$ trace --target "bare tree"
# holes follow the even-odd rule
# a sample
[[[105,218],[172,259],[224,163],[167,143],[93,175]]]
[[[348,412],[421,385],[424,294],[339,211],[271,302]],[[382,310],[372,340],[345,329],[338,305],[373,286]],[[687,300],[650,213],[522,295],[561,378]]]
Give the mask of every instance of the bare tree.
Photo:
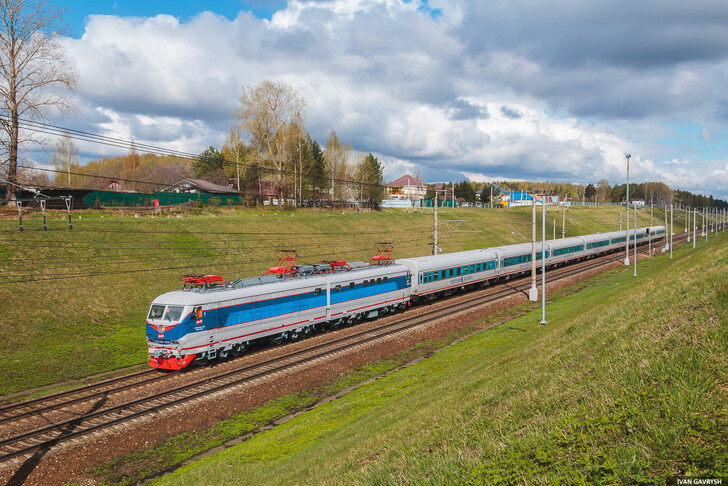
[[[598,201],[606,202],[611,193],[612,189],[607,179],[602,179],[597,183],[596,188],[596,196]]]
[[[235,167],[230,171],[225,172],[235,176],[237,183],[237,189],[241,191],[240,174],[240,170],[241,166],[245,161],[248,154],[248,149],[241,137],[240,128],[239,126],[232,126],[221,151],[226,161],[235,162]]]
[[[347,173],[349,155],[352,151],[351,143],[342,144],[334,130],[332,130],[327,140],[324,153],[324,158],[326,170],[329,176],[331,185],[330,189],[331,193],[332,201],[336,199],[337,195],[337,187],[339,187],[338,194],[340,198],[344,198],[343,190],[339,182],[337,186],[337,181],[344,179]]]
[[[277,190],[279,205],[281,201],[281,189],[283,185],[283,168],[288,157],[286,139],[286,132],[293,123],[303,129],[305,101],[298,90],[282,82],[264,81],[255,87],[243,86],[240,100],[241,106],[236,111],[236,116],[241,122],[242,128],[249,133],[251,145],[258,150],[262,157],[262,162],[277,172]]]
[[[3,112],[0,116],[0,143],[8,164],[1,164],[10,182],[15,182],[17,178],[18,152],[20,146],[26,142],[43,142],[31,132],[20,127],[26,121],[47,121],[53,112],[67,113],[74,110],[73,104],[68,94],[76,89],[76,77],[74,69],[65,56],[60,44],[60,39],[66,29],[62,21],[63,11],[42,0],[0,0],[0,100]],[[10,196],[14,195],[14,188],[10,186]]]
[[[56,150],[53,156],[52,161],[54,166],[57,171],[67,172],[67,178],[65,187],[70,188],[71,186],[71,171],[72,167],[77,166],[79,161],[78,156],[78,149],[71,139],[70,135],[66,135],[58,140],[55,147]],[[62,184],[60,182],[61,176],[60,172],[57,172],[53,180],[58,187]]]

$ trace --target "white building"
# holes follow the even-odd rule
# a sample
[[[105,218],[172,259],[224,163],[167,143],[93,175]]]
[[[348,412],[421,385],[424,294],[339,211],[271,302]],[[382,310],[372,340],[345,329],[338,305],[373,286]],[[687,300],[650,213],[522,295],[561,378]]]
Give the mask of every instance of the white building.
[[[424,182],[420,181],[409,175],[405,175],[388,184],[388,199],[401,199],[418,200],[424,198],[428,189]]]

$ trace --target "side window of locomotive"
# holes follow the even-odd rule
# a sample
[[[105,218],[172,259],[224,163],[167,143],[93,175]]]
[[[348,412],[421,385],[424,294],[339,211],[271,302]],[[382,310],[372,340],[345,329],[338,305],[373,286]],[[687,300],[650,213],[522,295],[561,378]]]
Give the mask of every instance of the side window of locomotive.
[[[352,282],[349,284],[349,288],[352,289],[356,288],[355,287],[355,283],[353,282]]]
[[[335,288],[335,291],[338,292],[341,290],[341,285],[337,285]]]
[[[316,296],[321,294],[321,288],[316,288],[314,292]]]
[[[163,305],[152,305],[148,316],[148,319],[153,320],[151,319],[158,320],[163,318],[165,306]]]

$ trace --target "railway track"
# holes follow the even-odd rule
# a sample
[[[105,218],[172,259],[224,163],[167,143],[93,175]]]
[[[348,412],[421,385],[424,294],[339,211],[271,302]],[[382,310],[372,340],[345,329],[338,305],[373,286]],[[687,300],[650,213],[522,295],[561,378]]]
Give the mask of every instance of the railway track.
[[[161,374],[156,370],[146,370],[60,393],[0,408],[0,424],[8,424],[41,414],[97,399],[97,403],[92,410],[74,418],[61,421],[0,440],[0,466],[31,456],[37,450],[128,422],[135,419],[185,404],[218,392],[227,391],[265,377],[309,365],[314,362],[339,356],[445,317],[450,317],[519,293],[526,293],[530,286],[530,277],[510,280],[509,285],[495,285],[475,294],[469,299],[451,304],[424,314],[410,317],[404,316],[399,320],[322,343],[272,359],[179,386],[110,407],[102,408],[106,398],[110,395],[171,377],[177,374]],[[548,276],[550,283],[621,260],[623,253],[613,253],[605,256],[550,270]],[[673,244],[686,240],[688,234],[674,235]],[[643,254],[647,253],[647,247],[643,246],[637,251]]]

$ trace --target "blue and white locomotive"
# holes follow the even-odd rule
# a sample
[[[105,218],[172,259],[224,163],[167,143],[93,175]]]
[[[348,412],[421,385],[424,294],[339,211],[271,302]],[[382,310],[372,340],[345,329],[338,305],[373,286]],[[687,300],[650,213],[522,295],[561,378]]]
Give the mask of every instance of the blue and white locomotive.
[[[332,262],[318,265],[295,267],[280,272],[281,267],[274,267],[267,276],[226,282],[219,276],[184,276],[185,289],[163,294],[153,301],[147,320],[147,334],[151,366],[166,369],[181,369],[196,359],[205,360],[243,352],[253,340],[267,338],[280,341],[296,339],[326,325],[332,326],[354,322],[405,307],[409,301],[411,285],[411,275],[407,267],[397,264],[371,265],[363,263]]]
[[[318,329],[352,323],[403,308],[415,301],[433,299],[453,292],[508,279],[532,270],[532,246],[528,243],[431,256],[391,260],[391,246],[373,258],[371,263],[326,262],[316,265],[294,266],[295,258],[289,250],[279,257],[279,265],[271,268],[266,276],[228,282],[219,276],[185,276],[183,289],[166,293],[153,300],[146,322],[150,366],[178,371],[195,361],[201,362],[243,352],[254,340],[267,339],[276,341],[295,340]],[[626,231],[551,240],[536,244],[536,258],[539,268],[543,257],[547,266],[552,267],[625,249]],[[655,226],[629,231],[630,245],[665,239],[665,226]]]

